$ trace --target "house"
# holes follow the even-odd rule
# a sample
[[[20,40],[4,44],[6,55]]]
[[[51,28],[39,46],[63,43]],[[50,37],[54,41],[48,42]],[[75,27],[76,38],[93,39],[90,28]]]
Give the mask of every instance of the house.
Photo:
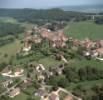
[[[21,89],[25,89],[33,84],[32,83],[30,80],[26,80],[25,78],[24,82],[23,82],[19,85]]]
[[[65,47],[66,45],[67,40],[68,42],[68,37],[64,34],[63,30],[53,31],[50,30],[45,28],[41,28],[41,32],[40,33],[42,38],[45,38],[52,42],[52,46],[55,47]]]
[[[96,56],[98,56],[102,57],[103,55],[103,48],[99,48],[92,51],[92,56],[98,57]]]
[[[45,77],[44,75],[40,74],[38,75],[37,76],[37,80],[40,82],[44,83]]]
[[[81,98],[74,96],[74,97],[69,95],[67,96],[66,96],[64,100],[83,100]]]
[[[31,43],[30,42],[32,37],[31,36],[32,31],[29,31],[25,33],[24,45],[23,50],[25,52],[27,52],[31,50]]]
[[[24,45],[23,50],[25,52],[27,52],[31,50],[31,44],[28,42],[31,40],[26,38],[24,41]]]
[[[59,97],[60,96],[56,93],[54,92],[52,92],[49,97],[49,100],[60,100]]]
[[[24,46],[23,51],[26,52],[27,52],[31,50],[31,45],[27,46]]]
[[[20,94],[20,88],[17,88],[13,89],[13,90],[9,92],[9,97],[13,98],[14,97]]]
[[[38,96],[42,99],[40,100],[44,100],[48,94],[46,90],[43,88],[42,88],[38,89],[38,90],[35,94],[35,96]]]
[[[50,69],[50,72],[52,72],[52,74],[61,75],[62,74],[64,69],[64,65],[58,65],[60,66],[56,66]],[[52,76],[52,75],[51,74],[51,76]]]
[[[36,33],[33,37],[32,35],[32,42],[36,44],[43,42],[42,41],[42,40]]]
[[[5,67],[1,73],[1,75],[5,76],[11,74],[12,72],[9,67],[6,67],[6,69]]]
[[[17,68],[14,73],[16,75],[14,76],[18,76],[22,74],[23,74],[24,70],[25,69]]]
[[[74,100],[73,97],[68,95],[69,96],[66,96],[64,100]]]
[[[49,38],[52,34],[50,30],[45,28],[41,28],[40,30],[40,34],[42,38]]]
[[[12,85],[13,81],[12,79],[8,79],[5,81],[1,83],[3,84],[4,88],[7,88],[11,83]]]
[[[96,41],[96,44],[98,48],[101,47],[99,48],[103,47],[103,40],[100,40]]]
[[[72,41],[74,46],[79,46],[80,45],[80,41],[77,39],[75,39]]]
[[[45,69],[45,68],[42,64],[38,64],[37,68],[36,66],[36,71],[39,72],[46,70]]]
[[[80,45],[88,50],[90,50],[96,48],[96,42],[91,40],[87,38],[84,40],[80,41]]]
[[[88,51],[83,51],[83,55],[87,57],[92,55],[91,54],[89,51]]]

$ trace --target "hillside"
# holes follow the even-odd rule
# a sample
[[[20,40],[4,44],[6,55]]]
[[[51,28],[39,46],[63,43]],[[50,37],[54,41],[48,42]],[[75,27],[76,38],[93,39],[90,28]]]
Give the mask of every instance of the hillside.
[[[103,12],[103,5],[81,5],[83,6],[79,5],[81,6],[66,6],[58,7],[66,11],[75,11],[80,12],[93,13]]]
[[[80,22],[74,22],[68,25],[65,29],[67,34],[72,37],[80,39],[88,38],[86,37],[93,39],[103,39],[103,25],[99,25],[94,23],[95,22],[87,21],[82,21]]]

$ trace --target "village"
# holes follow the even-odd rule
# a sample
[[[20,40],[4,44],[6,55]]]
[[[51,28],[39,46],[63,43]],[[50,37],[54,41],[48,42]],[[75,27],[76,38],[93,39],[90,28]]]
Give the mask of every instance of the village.
[[[36,90],[33,94],[33,96],[37,96],[40,97],[40,100],[60,100],[60,94],[65,94],[65,97],[64,95],[63,100],[82,100],[82,98],[78,96],[76,96],[69,91],[64,88],[60,87],[51,86],[46,84],[46,80],[55,75],[62,75],[63,72],[65,67],[69,62],[66,58],[62,53],[59,53],[55,55],[57,56],[55,57],[59,58],[62,62],[63,60],[63,64],[60,65],[52,68],[50,70],[46,69],[44,65],[39,63],[37,65],[30,63],[27,65],[32,71],[28,74],[26,70],[19,66],[16,66],[16,69],[12,69],[11,66],[12,65],[9,65],[0,72],[0,73],[5,79],[1,82],[3,87],[4,89],[5,87],[5,91],[3,91],[0,95],[0,96],[7,95],[11,98],[13,98],[21,93],[21,91],[25,90],[26,89],[34,83],[33,79],[35,76],[35,81],[36,79],[39,84],[39,85]],[[42,43],[45,40],[49,41],[49,45],[53,47],[54,48],[63,48],[68,49],[68,47],[67,42],[71,43],[73,47],[77,49],[81,47],[83,48],[83,50],[81,49],[82,56],[86,57],[84,58],[89,58],[94,59],[99,61],[103,61],[103,40],[100,40],[94,41],[88,38],[87,38],[83,40],[74,39],[74,38],[66,36],[64,33],[63,29],[59,30],[53,31],[44,26],[40,27],[35,26],[32,30],[33,31],[28,31],[25,33],[24,40],[24,47],[23,45],[22,52],[25,54],[23,55],[28,55],[31,50],[33,44],[37,44],[38,45]],[[34,76],[29,76],[32,74]],[[37,34],[32,34],[35,33]]]
[[[39,35],[35,34],[33,35],[35,36],[30,35],[32,34],[32,31],[28,31],[25,35],[24,46],[23,51],[25,52],[29,52],[27,51],[31,50],[32,43],[37,44],[42,43],[42,40],[45,39],[49,40],[49,41],[53,48],[66,48],[67,46],[67,44],[65,43],[69,42],[67,41],[72,42],[73,46],[77,46],[76,47],[80,46],[84,48],[86,50],[82,51],[84,56],[88,56],[86,57],[90,56],[92,58],[100,60],[103,60],[103,40],[98,40],[94,41],[88,38],[87,38],[83,40],[74,39],[71,37],[66,36],[61,28],[61,30],[54,31],[56,32],[49,30],[51,29],[48,29],[44,27],[39,27],[41,28],[35,27],[33,29],[36,33],[40,33]]]

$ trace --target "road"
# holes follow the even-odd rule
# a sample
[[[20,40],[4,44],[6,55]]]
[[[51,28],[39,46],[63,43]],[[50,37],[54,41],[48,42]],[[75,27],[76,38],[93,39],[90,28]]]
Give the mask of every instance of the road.
[[[0,97],[6,94],[12,90],[22,82],[22,80],[13,86],[7,89],[7,90],[0,94]]]

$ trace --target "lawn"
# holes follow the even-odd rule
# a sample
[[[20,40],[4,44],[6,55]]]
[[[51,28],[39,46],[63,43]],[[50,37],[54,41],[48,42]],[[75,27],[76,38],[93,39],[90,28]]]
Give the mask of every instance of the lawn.
[[[10,100],[27,100],[27,99],[29,96],[24,93],[21,93],[12,99]]]
[[[59,65],[63,63],[62,61],[57,61],[57,60],[55,60],[54,58],[51,57],[43,57],[43,58],[39,58],[39,60],[35,60],[35,57],[31,56],[30,57],[26,57],[18,60],[14,60],[14,64],[18,65],[18,64],[21,64],[21,63],[27,63],[28,62],[28,63],[31,62],[33,64],[37,65],[37,64],[43,64],[45,66],[46,69],[49,69],[49,67],[54,67]],[[30,61],[32,59],[32,61]],[[33,60],[34,59],[34,60]]]
[[[9,17],[0,17],[0,22],[7,23],[13,23],[13,24],[17,23],[17,20],[13,18]]]
[[[21,25],[21,26],[26,28],[26,30],[31,30],[32,29],[34,25],[32,23],[26,22],[20,22],[17,20],[11,17],[0,17],[0,23],[8,23],[17,24]]]
[[[87,37],[91,39],[103,39],[103,25],[98,25],[91,21],[84,21],[80,22],[74,22],[69,24],[65,29],[66,34],[68,34],[68,36],[80,39],[88,38]]]
[[[53,67],[57,66],[63,63],[62,61],[58,61],[50,57],[45,57],[47,58],[41,59],[37,62],[43,64],[46,68]]]
[[[15,42],[5,45],[1,47],[0,48],[0,62],[4,62],[4,61],[8,62],[8,60],[10,60],[12,56],[16,55],[17,52],[19,52],[22,46],[22,43],[21,45],[20,40],[15,40]],[[4,57],[5,54],[7,54],[7,57]]]

